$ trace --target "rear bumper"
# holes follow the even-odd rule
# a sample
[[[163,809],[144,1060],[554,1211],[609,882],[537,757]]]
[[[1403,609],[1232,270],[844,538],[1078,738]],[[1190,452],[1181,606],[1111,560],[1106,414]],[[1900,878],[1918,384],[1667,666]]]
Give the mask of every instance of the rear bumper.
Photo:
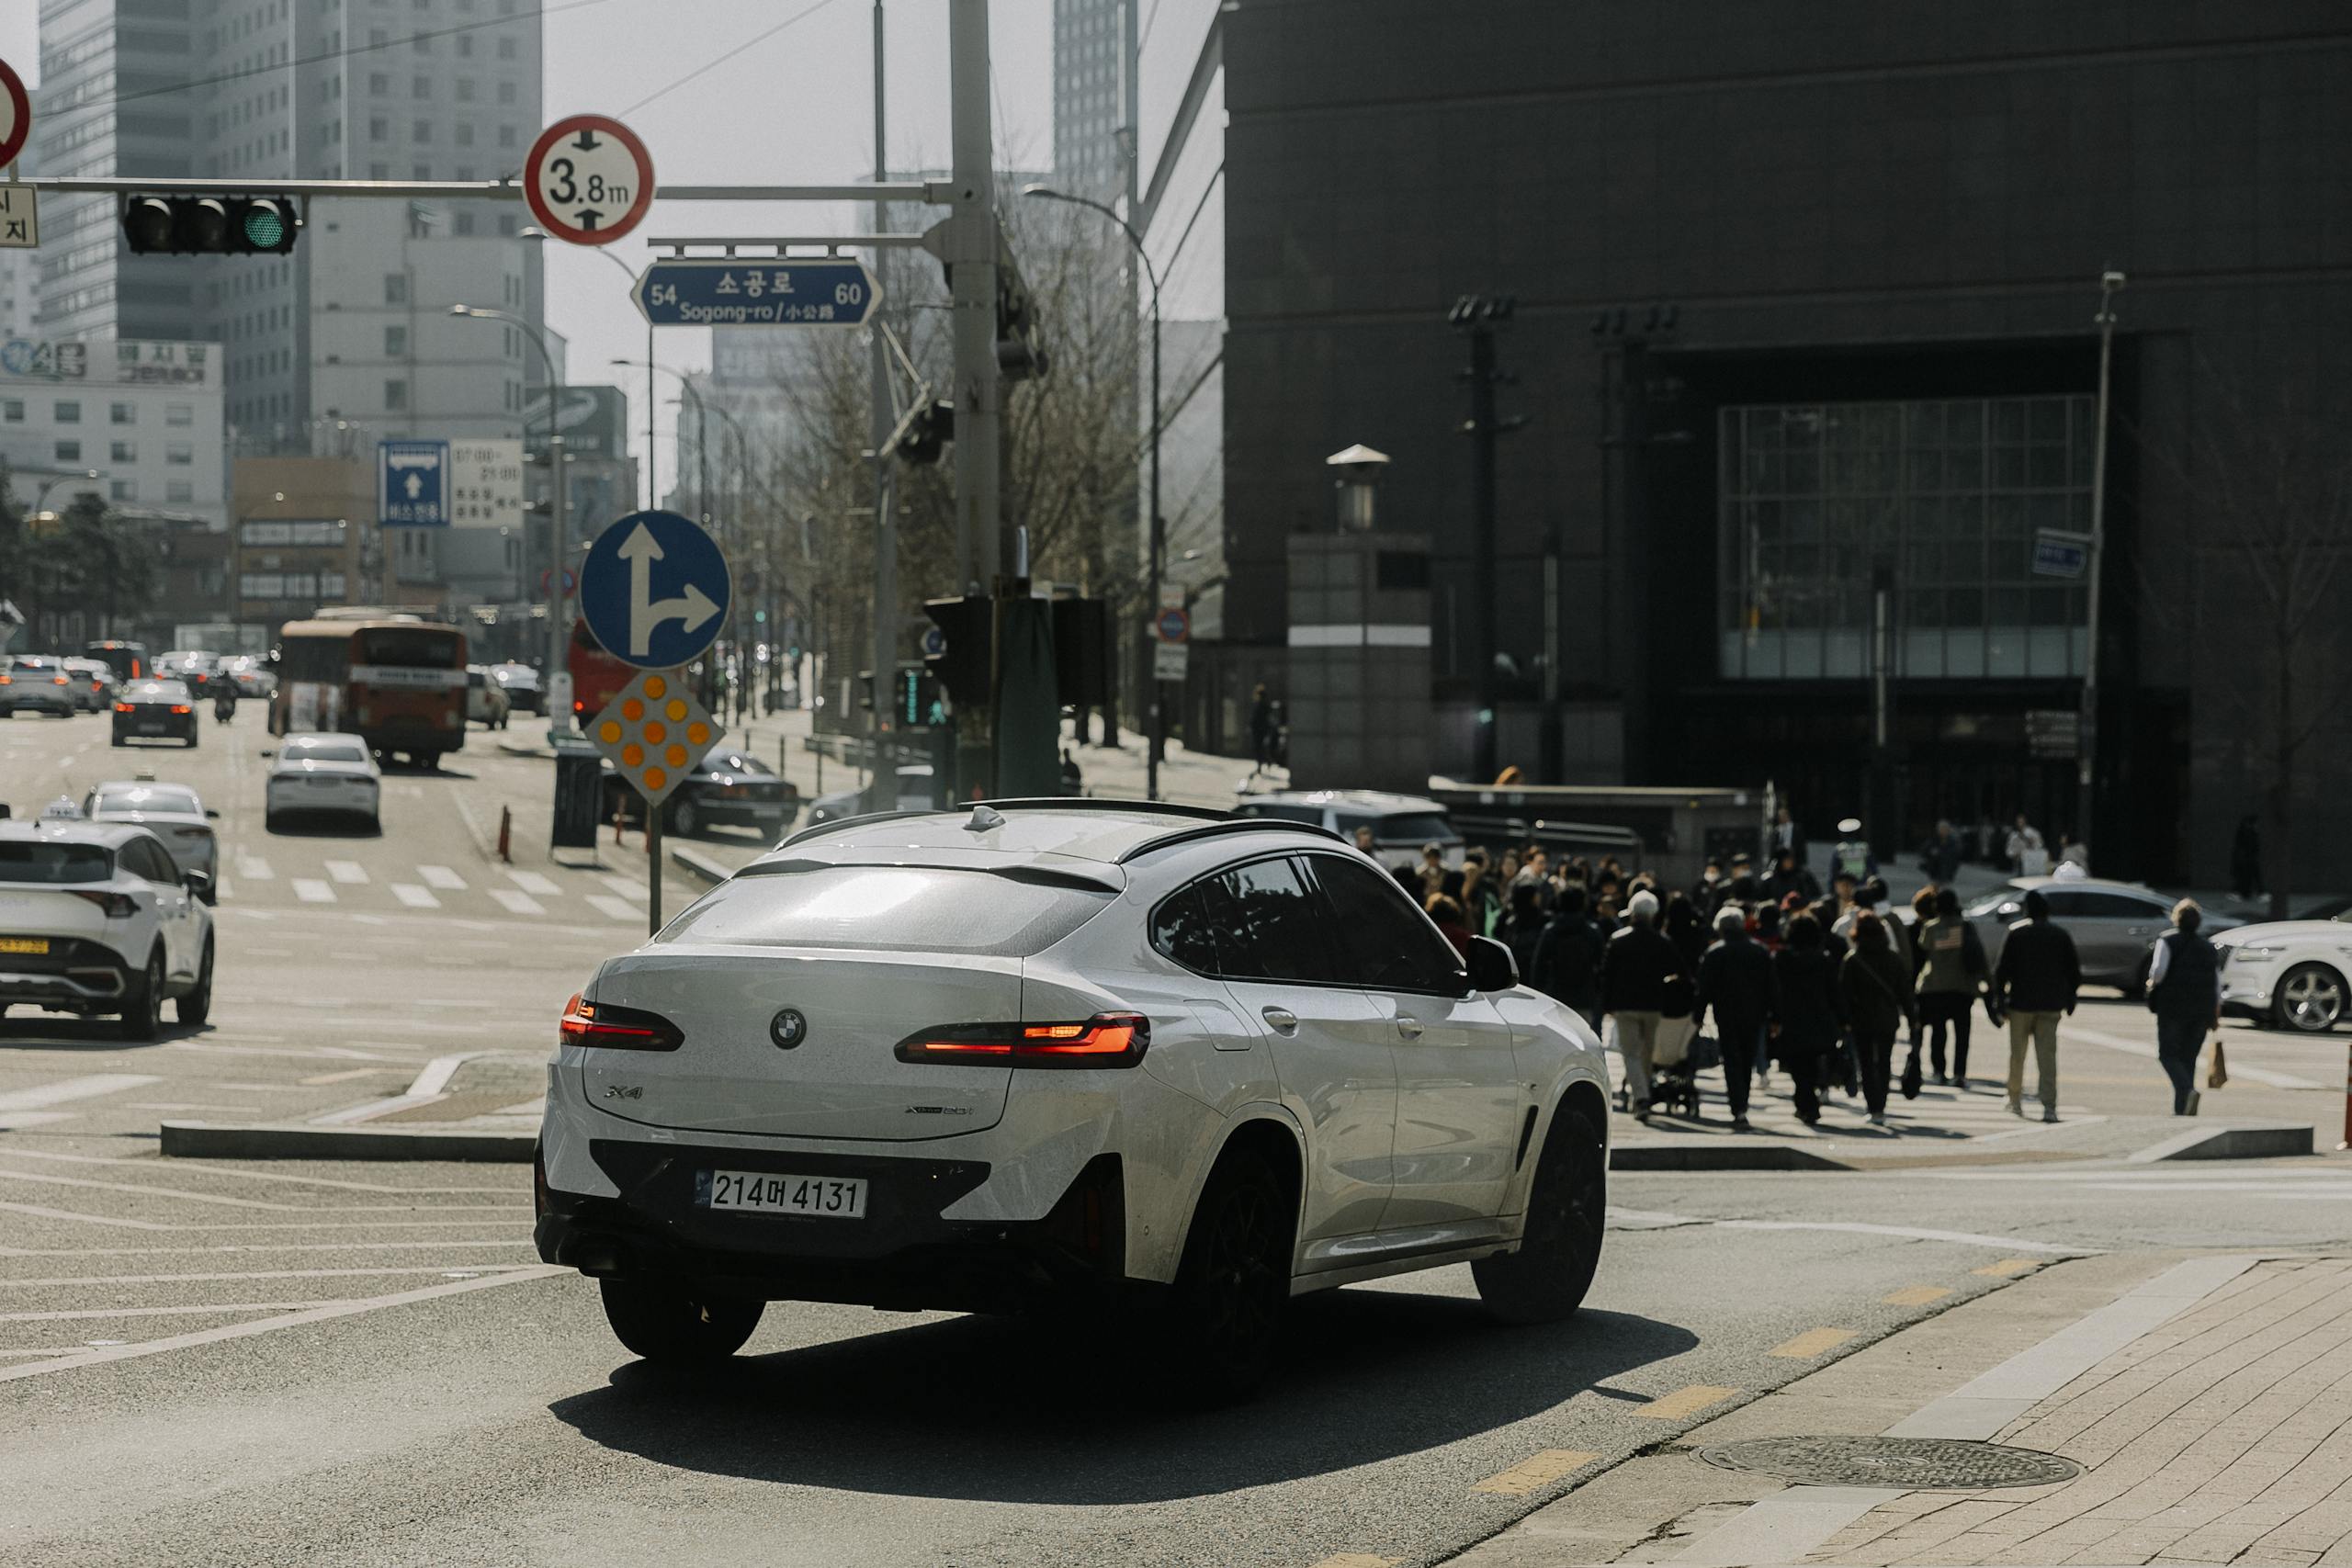
[[[692,796],[692,805],[698,815],[711,823],[780,829],[789,825],[797,809],[797,801],[783,798],[768,800],[716,798],[707,795]]]
[[[948,1220],[942,1212],[989,1179],[986,1162],[643,1144],[596,1138],[590,1154],[619,1195],[601,1198],[555,1190],[538,1175],[535,1241],[541,1259],[598,1277],[675,1279],[755,1299],[824,1301],[904,1310],[1006,1311],[1088,1292],[1114,1292],[1124,1288],[1125,1187],[1119,1156],[1106,1152],[1088,1163],[1042,1219],[1021,1222]],[[709,1210],[696,1203],[697,1173],[713,1168],[865,1179],[869,1185],[865,1216],[852,1221]]]
[[[71,963],[62,967],[40,970],[0,967],[0,1003],[42,1005],[96,1011],[116,1004],[127,988],[126,971],[119,965]]]

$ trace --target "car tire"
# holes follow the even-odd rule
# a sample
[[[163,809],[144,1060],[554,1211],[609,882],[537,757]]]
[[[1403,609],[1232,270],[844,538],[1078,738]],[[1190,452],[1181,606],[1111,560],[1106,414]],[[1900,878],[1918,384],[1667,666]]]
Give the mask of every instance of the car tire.
[[[1228,1151],[1213,1169],[1195,1209],[1165,1314],[1170,1392],[1184,1403],[1213,1406],[1246,1399],[1262,1383],[1273,1362],[1288,1300],[1295,1231],[1295,1201],[1263,1156],[1245,1149]]]
[[[680,799],[671,807],[668,825],[670,830],[682,838],[695,837],[701,824],[698,813],[691,799]]]
[[[121,749],[128,747],[128,741],[126,738],[117,733],[110,738],[110,743],[113,748]]]
[[[195,988],[175,1000],[175,1018],[180,1024],[190,1027],[200,1026],[207,1021],[212,998],[215,951],[213,939],[207,937]]]
[[[1555,1322],[1577,1310],[1597,1270],[1605,1229],[1606,1148],[1604,1137],[1588,1111],[1573,1104],[1560,1107],[1545,1139],[1532,1182],[1521,1244],[1517,1251],[1476,1260],[1472,1265],[1474,1279],[1489,1313],[1504,1322],[1524,1325]]]
[[[2146,995],[2153,964],[2153,952],[2142,954],[2137,961],[2131,980],[2121,987],[2124,999],[2133,1001],[2144,1000]]]
[[[764,1311],[763,1302],[727,1297],[706,1297],[699,1292],[637,1280],[605,1279],[599,1281],[604,1309],[610,1327],[624,1347],[645,1360],[660,1365],[684,1366],[713,1364],[731,1357],[750,1337]]]
[[[160,1032],[164,976],[161,949],[151,953],[141,976],[130,981],[118,1021],[119,1037],[132,1043],[152,1043]]]
[[[2346,976],[2324,964],[2308,963],[2295,965],[2281,976],[2274,993],[2273,1020],[2278,1027],[2298,1033],[2325,1033],[2345,1019],[2348,998]]]

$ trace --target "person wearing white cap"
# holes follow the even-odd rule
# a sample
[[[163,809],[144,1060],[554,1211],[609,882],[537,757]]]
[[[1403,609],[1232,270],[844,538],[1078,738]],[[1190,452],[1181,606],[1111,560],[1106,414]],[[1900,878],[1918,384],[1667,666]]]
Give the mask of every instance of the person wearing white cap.
[[[1613,1017],[1630,1108],[1637,1118],[1646,1121],[1651,1104],[1650,1070],[1668,985],[1683,965],[1675,944],[1656,929],[1660,906],[1655,894],[1645,887],[1633,895],[1625,908],[1626,925],[1611,936],[1603,953],[1600,978],[1603,1011]]]

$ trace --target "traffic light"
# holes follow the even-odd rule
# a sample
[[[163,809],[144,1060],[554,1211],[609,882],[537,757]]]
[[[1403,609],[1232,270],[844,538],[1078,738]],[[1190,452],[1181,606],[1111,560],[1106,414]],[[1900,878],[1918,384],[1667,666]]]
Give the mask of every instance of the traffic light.
[[[910,464],[936,464],[943,458],[944,445],[954,439],[954,403],[926,397],[908,412],[885,445],[885,449]]]
[[[121,221],[129,249],[134,254],[282,254],[292,252],[304,221],[297,203],[291,197],[221,193],[199,195],[130,195],[124,198]]]
[[[993,652],[994,605],[987,596],[972,596],[927,601],[923,608],[945,640],[942,651],[925,655],[924,665],[937,684],[956,705],[985,705],[989,702]]]
[[[937,679],[925,666],[903,663],[899,669],[893,704],[895,725],[901,729],[928,728],[935,722],[940,700]]]

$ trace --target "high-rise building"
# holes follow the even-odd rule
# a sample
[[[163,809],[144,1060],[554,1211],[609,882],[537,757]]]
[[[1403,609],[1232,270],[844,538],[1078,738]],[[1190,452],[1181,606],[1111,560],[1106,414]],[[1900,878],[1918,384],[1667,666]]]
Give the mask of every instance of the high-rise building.
[[[414,0],[395,9],[378,0],[41,0],[42,75],[36,106],[34,164],[45,174],[202,177],[265,189],[272,179],[474,180],[514,169],[541,123],[539,0]],[[543,375],[537,352],[513,331],[447,319],[450,304],[492,305],[539,319],[541,269],[535,247],[510,243],[528,216],[514,201],[316,200],[300,244],[286,257],[130,256],[120,234],[115,197],[46,197],[34,335],[51,340],[107,337],[212,341],[222,344],[232,437],[241,451],[308,452],[322,426],[385,434],[519,434],[524,400]]]
[[[1107,200],[1126,189],[1127,132],[1132,121],[1131,65],[1137,15],[1136,0],[1055,0],[1054,58],[1054,163],[1057,179],[1073,193]]]

